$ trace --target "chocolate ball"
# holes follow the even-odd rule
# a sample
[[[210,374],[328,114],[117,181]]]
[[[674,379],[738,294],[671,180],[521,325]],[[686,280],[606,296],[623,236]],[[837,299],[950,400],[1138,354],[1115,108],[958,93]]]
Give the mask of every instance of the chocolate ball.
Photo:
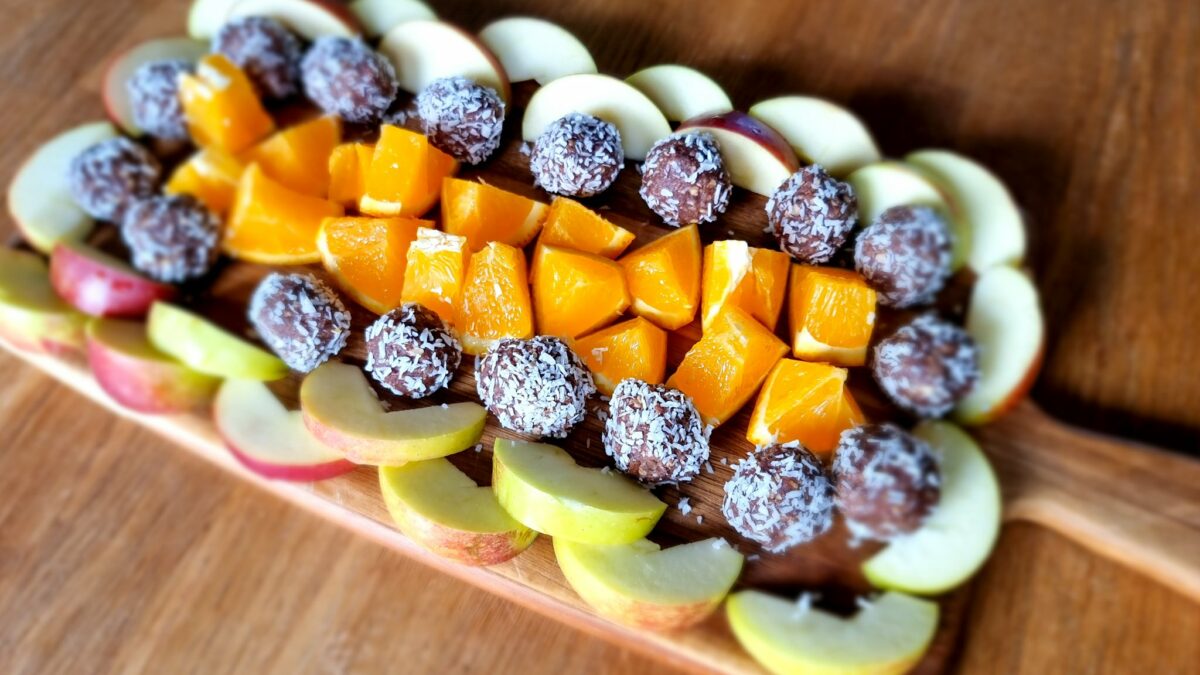
[[[309,372],[340,352],[345,345],[350,332],[351,317],[336,293],[326,284],[311,274],[298,274],[272,273],[265,277],[256,288],[250,302],[249,319],[261,338],[290,368],[302,372]]]
[[[154,195],[161,181],[161,168],[157,159],[144,147],[127,138],[119,137],[94,144],[75,157],[70,164],[68,177],[70,192],[79,206],[94,218],[120,223],[126,211],[134,202]]]
[[[678,390],[630,378],[619,383],[612,395],[603,439],[606,453],[614,458],[617,468],[649,485],[688,482],[697,475],[709,457],[709,430],[704,424],[690,398]]]
[[[662,218],[668,225],[703,224],[712,222],[727,209],[732,189],[732,185],[716,140],[708,132],[687,132],[673,135],[659,141],[650,150],[642,167],[641,196],[649,208]]]
[[[901,308],[930,302],[943,287],[951,271],[951,238],[947,223],[939,212],[927,206],[897,206],[884,211],[876,221],[858,235],[855,250],[855,268],[878,293],[879,302],[884,305]]]
[[[728,522],[739,534],[761,545],[769,552],[778,553],[812,540],[826,532],[832,526],[834,499],[834,490],[830,480],[819,460],[798,442],[781,445],[770,445],[757,448],[733,467],[733,476],[725,483],[722,510]]]
[[[624,155],[619,131],[613,124],[582,113],[571,113],[550,124],[536,140],[530,159],[530,166],[537,185],[548,192],[567,196],[586,197],[598,194],[610,187],[623,167]]]
[[[420,304],[409,302],[378,318],[365,332],[367,354],[366,369],[376,381],[394,394],[414,398],[423,398],[449,385],[461,361],[462,351],[460,343],[451,333],[438,315]]]
[[[302,48],[300,40],[287,28],[275,19],[262,16],[248,16],[235,19],[223,25],[212,40],[211,51],[223,55],[244,71],[261,95],[270,99],[281,99],[296,94],[298,86]]]
[[[980,377],[978,353],[974,340],[960,327],[931,315],[923,315],[902,327],[875,347],[873,355],[872,372],[879,386],[896,405],[920,417],[933,418],[944,416],[973,389]]]
[[[301,61],[301,77],[305,95],[326,113],[337,115],[348,122],[362,124],[378,122],[388,110],[397,93],[398,84],[392,63],[358,39],[333,36],[321,36],[310,48]]]
[[[503,427],[515,431],[538,436],[565,437],[586,415],[586,401],[595,391],[592,376],[580,360],[562,340],[548,336],[540,336],[526,340],[511,338],[500,339],[478,362],[476,370],[477,392],[485,407],[497,417]]]
[[[505,104],[496,91],[465,78],[456,76],[436,80],[423,89],[416,98],[418,115],[424,132],[434,146],[461,162],[478,165],[492,155],[500,145],[505,115]]]
[[[130,251],[132,266],[158,281],[177,283],[202,276],[210,270],[218,257],[222,221],[191,195],[152,196],[134,203],[126,213],[121,226],[122,238]]]
[[[781,250],[789,254],[797,261],[808,264],[822,264],[830,261],[842,246],[858,222],[857,199],[850,185],[832,177],[819,165],[810,165],[795,173],[774,192],[766,206],[770,231],[778,241]]]
[[[179,78],[194,71],[193,63],[183,60],[162,60],[144,63],[136,69],[125,85],[131,108],[135,125],[149,135],[166,140],[185,140],[190,138],[179,94]]]
[[[885,541],[918,529],[935,508],[940,497],[940,475],[937,458],[927,443],[894,425],[877,424],[855,427],[842,433],[832,464],[838,508],[843,515],[851,532],[858,538]]]

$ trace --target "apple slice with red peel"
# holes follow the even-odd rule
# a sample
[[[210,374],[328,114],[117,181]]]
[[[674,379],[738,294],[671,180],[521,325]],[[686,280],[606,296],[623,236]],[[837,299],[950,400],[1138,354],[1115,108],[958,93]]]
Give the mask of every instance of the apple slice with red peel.
[[[305,424],[317,439],[341,452],[347,459],[358,464],[390,466],[442,457],[464,450],[476,444],[481,438],[486,420],[486,410],[474,402],[465,402],[439,406],[435,405],[386,413],[360,368],[337,362],[327,362],[310,373],[301,384],[300,399]]]
[[[48,269],[43,259],[34,253],[0,248],[0,338],[18,350],[64,356],[78,353],[84,346],[83,331],[87,318],[73,308],[56,294],[50,282]]]
[[[354,37],[362,32],[356,17],[345,4],[336,0],[239,0],[230,7],[227,15],[222,23],[234,19],[251,16],[260,16],[273,18],[307,40],[311,41],[323,36],[330,35],[346,37]]]
[[[443,457],[399,466],[383,466],[379,468],[380,485],[388,510],[397,526],[404,534],[426,549],[438,555],[467,565],[484,566],[498,564],[517,556],[531,545],[537,534],[511,517],[502,507],[489,486],[480,486]]]
[[[136,125],[126,85],[140,66],[150,62],[164,60],[181,60],[194,63],[210,51],[207,44],[188,37],[176,37],[151,40],[135,46],[121,53],[110,62],[104,74],[102,86],[102,99],[109,118],[130,136],[139,136],[144,132]]]
[[[860,167],[881,161],[881,155],[872,136],[860,119],[847,109],[820,98],[804,96],[784,96],[759,102],[749,109],[749,114],[774,128],[788,141],[799,156],[811,163],[821,164],[831,175],[844,177]]]
[[[664,64],[642,69],[624,80],[647,95],[658,107],[669,121],[682,121],[705,115],[726,113],[734,109],[732,103],[725,91],[710,77],[694,69],[682,65]]]
[[[355,0],[349,4],[349,9],[355,16],[367,36],[371,38],[376,38],[385,34],[400,23],[416,20],[432,20],[437,18],[435,12],[426,4],[418,0]]]
[[[109,319],[93,319],[86,327],[87,357],[94,376],[102,389],[118,403],[134,411],[154,414],[181,413],[201,410],[207,407],[221,379],[194,371],[154,347],[148,339],[145,325],[139,322]]]
[[[8,195],[9,211],[26,241],[41,252],[49,254],[57,242],[63,240],[82,240],[92,229],[94,222],[75,202],[69,187],[69,167],[75,157],[93,144],[116,137],[118,133],[110,122],[94,122],[79,126],[56,136],[39,147],[18,169],[9,186]]]
[[[435,20],[415,20],[401,23],[387,32],[379,43],[379,52],[390,60],[394,66],[401,89],[417,94],[435,80],[452,76],[461,76],[493,89],[507,102],[511,95],[509,80],[498,60],[486,47],[473,36],[452,24]]]
[[[522,135],[525,141],[534,142],[550,124],[570,113],[581,113],[591,115],[615,125],[620,134],[626,159],[643,160],[655,142],[670,135],[671,129],[668,120],[650,98],[637,89],[623,81],[609,76],[596,74],[577,74],[559,78],[541,87],[532,97],[527,105],[522,123]]]
[[[494,21],[479,32],[479,38],[497,57],[511,82],[535,80],[542,85],[568,75],[597,72],[596,65],[588,49],[570,32],[554,23],[531,17],[511,17]]]
[[[771,127],[741,111],[731,111],[726,113],[702,116],[684,121],[680,126],[679,130],[696,130],[710,132],[717,140],[727,169],[734,185],[768,197],[799,168],[799,160],[792,148],[782,136]]]
[[[160,350],[174,357],[196,371],[222,378],[253,379],[267,381],[283,378],[289,371],[284,362],[272,354],[228,332],[205,318],[177,306],[162,301],[153,303],[148,318],[148,333],[151,343]]]
[[[225,381],[218,390],[213,408],[214,423],[231,454],[248,469],[267,478],[301,482],[319,481],[346,473],[357,467],[335,450],[321,443],[305,427],[301,412],[287,409],[264,383],[258,381],[233,379]]]
[[[194,0],[188,12],[187,25],[188,35],[193,39],[206,42],[212,39],[226,22],[231,8],[239,0]]]
[[[172,299],[176,293],[175,287],[148,279],[120,260],[81,242],[58,242],[50,258],[50,278],[55,291],[77,309],[92,316],[119,318],[140,318],[145,316],[155,301]]]
[[[963,226],[961,218],[947,202],[942,192],[915,168],[900,162],[887,160],[858,168],[845,179],[853,187],[858,203],[859,226],[868,227],[887,209],[898,206],[929,206],[938,210],[946,219],[950,227],[953,241],[952,268],[956,270],[962,267],[966,260],[967,251],[971,248],[971,232]]]
[[[998,266],[985,271],[975,283],[968,306],[965,327],[968,333],[975,341],[979,350],[980,378],[974,388],[956,407],[954,415],[962,424],[979,425],[992,421],[1018,404],[1032,386],[1040,369],[1044,349],[1045,329],[1037,288],[1023,272],[1007,266]]]

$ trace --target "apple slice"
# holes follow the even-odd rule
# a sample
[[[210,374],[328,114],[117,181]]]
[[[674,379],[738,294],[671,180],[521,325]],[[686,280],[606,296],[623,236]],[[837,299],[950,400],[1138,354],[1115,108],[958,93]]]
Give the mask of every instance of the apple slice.
[[[933,207],[944,215],[951,228],[953,242],[952,265],[956,271],[965,263],[966,253],[971,248],[970,231],[963,227],[960,218],[945,200],[942,192],[913,167],[896,161],[884,161],[858,168],[846,179],[852,186],[858,201],[858,218],[862,228],[871,225],[883,212],[892,207],[906,205],[920,205]]]
[[[680,126],[680,130],[698,130],[710,132],[717,140],[727,169],[734,185],[768,197],[799,168],[799,159],[785,139],[772,128],[741,111],[732,111],[721,114],[701,116],[684,121]]]
[[[51,285],[46,263],[34,253],[0,248],[0,338],[17,349],[56,355],[70,355],[82,349],[84,343],[83,330],[87,319],[60,298]]]
[[[808,162],[822,165],[832,175],[844,177],[860,167],[881,161],[881,155],[872,136],[860,119],[847,109],[820,98],[804,96],[784,96],[759,102],[749,109],[749,114],[777,130],[790,144],[797,153]]]
[[[224,382],[217,393],[213,411],[215,427],[233,456],[248,469],[267,478],[301,482],[319,481],[346,473],[357,467],[335,450],[321,443],[307,430],[300,412],[287,409],[264,383],[253,380],[230,379]]]
[[[493,89],[507,102],[510,98],[511,92],[508,78],[503,68],[493,54],[473,36],[451,24],[435,20],[414,20],[401,23],[387,32],[379,44],[380,53],[391,60],[395,68],[401,88],[415,94],[437,79],[453,76],[462,76]]]
[[[694,69],[682,65],[664,64],[643,69],[626,78],[626,82],[646,94],[658,107],[669,121],[681,121],[704,115],[727,113],[733,110],[733,105],[725,91],[710,77]]]
[[[149,339],[154,346],[199,372],[224,378],[250,379],[268,381],[282,378],[289,372],[286,364],[275,356],[226,331],[204,318],[174,305],[159,301],[153,304],[149,313],[148,324]]]
[[[179,60],[196,62],[209,51],[208,44],[188,37],[177,37],[151,40],[135,46],[121,53],[110,62],[104,74],[102,86],[102,98],[108,117],[130,136],[139,136],[144,132],[136,125],[126,85],[137,69],[145,63],[163,60]]]
[[[193,39],[206,42],[212,39],[227,20],[231,8],[239,0],[194,0],[188,12],[187,25],[188,35]]]
[[[117,131],[109,122],[93,122],[76,127],[55,137],[38,148],[18,169],[9,187],[8,194],[9,211],[27,243],[47,255],[59,240],[82,240],[92,229],[93,221],[75,202],[70,192],[68,175],[70,164],[75,157],[93,144],[116,137]]]
[[[182,413],[206,409],[216,391],[221,379],[194,371],[153,346],[147,336],[146,326],[139,322],[108,319],[94,319],[87,324],[86,333],[87,358],[97,383],[115,401],[132,410],[151,414]]]
[[[518,520],[536,531],[558,538],[592,544],[629,544],[647,535],[665,511],[666,505],[647,490],[614,471],[580,467],[564,449],[551,445],[496,438],[493,451],[493,488],[503,508]]]
[[[620,134],[626,159],[643,160],[653,144],[671,133],[669,122],[651,99],[635,88],[619,79],[600,74],[577,74],[558,78],[537,90],[527,105],[522,123],[523,140],[534,142],[551,123],[572,112],[587,114],[604,120],[616,126]]]
[[[1019,266],[1024,259],[1026,247],[1026,234],[1022,215],[1007,188],[994,174],[979,164],[963,156],[944,150],[923,150],[908,155],[904,160],[916,168],[942,192],[969,232],[969,246],[965,253],[966,264],[978,273],[997,265]]]
[[[362,371],[356,366],[328,361],[310,373],[301,384],[300,402],[306,426],[319,440],[341,452],[347,459],[358,464],[393,466],[447,456],[475,445],[481,437],[486,420],[486,410],[476,403],[466,402],[385,412]]]
[[[851,618],[845,618],[795,602],[757,591],[747,590],[731,595],[727,603],[727,613],[732,631],[744,648],[769,671],[782,675],[809,673],[856,675],[906,672],[919,661],[934,637],[938,623],[939,609],[936,603],[895,592],[889,592],[866,604]]]
[[[728,545],[724,539],[713,538],[664,549],[644,538],[627,545],[591,545],[555,538],[553,543],[557,561],[565,577],[580,596],[601,615],[623,624],[646,630],[665,631],[682,629],[704,620],[718,607],[737,579],[743,564],[743,556]]]
[[[273,18],[307,40],[312,41],[319,37],[329,35],[353,37],[362,32],[355,16],[345,4],[336,0],[238,0],[229,9],[228,14],[218,26],[229,20],[250,16],[261,16]]]
[[[978,345],[980,362],[980,378],[975,387],[957,406],[954,415],[962,424],[979,425],[995,419],[1016,405],[1030,389],[1039,371],[1043,355],[1045,328],[1037,290],[1025,273],[1006,266],[998,266],[985,271],[976,282],[969,301],[965,328]]]
[[[971,437],[950,422],[927,421],[916,427],[914,434],[928,443],[940,457],[941,495],[936,509],[918,531],[892,541],[886,547],[863,564],[863,571],[870,582],[877,587],[926,595],[939,594],[961,584],[978,570],[986,560],[996,541],[1001,525],[1001,498],[997,478],[986,457]]]
[[[420,20],[432,20],[437,18],[435,12],[426,4],[418,0],[355,0],[348,5],[367,37],[374,38],[380,37],[399,24],[407,21]]]
[[[122,261],[81,242],[68,242],[56,244],[50,259],[50,280],[57,294],[85,314],[104,317],[140,318],[145,316],[155,301],[172,299],[176,293],[175,287],[148,279]]]
[[[536,538],[536,533],[515,520],[503,509],[489,486],[480,486],[443,457],[391,467],[379,467],[381,489],[390,514],[400,530],[420,545],[436,554],[467,565],[486,566],[504,562],[523,552]]]
[[[479,37],[499,60],[511,82],[535,80],[542,85],[568,75],[597,72],[597,67],[588,49],[572,34],[560,26],[544,20],[530,17],[511,17],[494,21],[479,32]]]

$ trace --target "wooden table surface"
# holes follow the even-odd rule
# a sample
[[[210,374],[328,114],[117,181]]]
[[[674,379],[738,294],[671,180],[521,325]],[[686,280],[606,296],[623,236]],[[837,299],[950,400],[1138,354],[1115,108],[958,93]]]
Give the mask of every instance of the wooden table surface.
[[[602,69],[616,73],[671,60],[699,67],[724,84],[739,107],[776,93],[815,93],[846,104],[864,116],[888,155],[932,145],[953,148],[983,160],[1006,180],[1028,212],[1033,244],[1031,262],[1045,298],[1050,334],[1046,370],[1034,394],[1043,407],[1074,423],[1186,451],[1200,449],[1200,346],[1193,257],[1200,246],[1200,62],[1200,3],[1163,0],[1034,0],[850,2],[711,2],[622,0],[588,3],[453,0],[434,3],[441,15],[475,29],[493,17],[526,12],[562,22],[591,47]],[[8,356],[0,353],[0,673],[116,672],[628,672],[659,667],[644,657],[602,642],[443,576],[287,506],[144,431],[109,415]],[[1033,525],[1008,526],[995,555],[977,579],[958,663],[964,673],[1193,673],[1200,658],[1200,606]],[[182,31],[186,1],[0,0],[0,130],[0,182],[6,184],[20,157],[57,130],[103,114],[96,95],[103,59],[125,44]]]

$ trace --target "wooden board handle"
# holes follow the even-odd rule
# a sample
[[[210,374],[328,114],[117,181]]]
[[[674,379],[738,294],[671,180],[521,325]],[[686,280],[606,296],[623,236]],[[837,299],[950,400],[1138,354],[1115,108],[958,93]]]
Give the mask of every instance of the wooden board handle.
[[[1005,495],[1006,519],[1029,521],[1051,528],[1092,550],[1143,573],[1196,600],[1200,600],[1200,460],[1070,427],[1049,417],[1031,402],[1025,402],[998,422],[979,430],[978,436],[996,466]]]

